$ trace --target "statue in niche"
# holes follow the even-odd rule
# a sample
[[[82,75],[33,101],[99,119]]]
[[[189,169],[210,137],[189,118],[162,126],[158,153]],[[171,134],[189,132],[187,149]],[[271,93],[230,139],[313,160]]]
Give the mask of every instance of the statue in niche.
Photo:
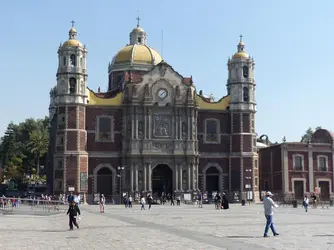
[[[182,137],[186,137],[187,132],[186,123],[184,122],[182,122]]]
[[[149,96],[149,87],[147,83],[145,86],[145,90],[144,93],[145,91],[145,96]]]
[[[169,121],[169,117],[167,116],[156,116],[154,121],[155,125],[154,123],[155,132],[154,130],[156,136],[169,136],[170,131],[169,130],[169,125],[170,127]]]
[[[141,121],[139,121],[138,126],[138,135],[141,136],[143,135],[143,122]]]
[[[140,185],[142,183],[142,179],[143,175],[141,170],[139,170],[138,173],[138,181]]]
[[[177,98],[180,94],[180,90],[179,86],[176,86],[176,91],[175,89],[176,96]]]

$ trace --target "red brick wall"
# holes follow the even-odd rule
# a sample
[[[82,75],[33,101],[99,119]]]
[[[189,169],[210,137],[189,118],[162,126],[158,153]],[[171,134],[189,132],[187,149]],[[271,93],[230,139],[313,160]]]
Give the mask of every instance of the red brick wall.
[[[230,165],[231,171],[231,187],[232,191],[235,190],[240,190],[240,183],[241,179],[240,170],[240,165],[241,163],[240,158],[232,158],[231,161],[231,167]]]
[[[77,141],[78,131],[67,131],[67,150],[72,151],[77,150]]]
[[[77,158],[74,154],[73,156],[67,156],[66,159],[66,187],[68,191],[68,187],[72,186],[76,188],[78,183],[76,182],[78,181],[77,178]]]
[[[232,152],[240,152],[242,151],[241,146],[241,135],[232,135]]]
[[[250,129],[251,127],[251,121],[250,119],[251,115],[249,114],[244,114],[242,115],[243,119],[243,132],[248,133],[252,132],[251,131]]]
[[[253,146],[253,142],[252,138],[253,139],[252,135],[243,135],[243,152],[252,152]]]
[[[68,107],[68,115],[67,115],[68,117],[67,128],[72,129],[76,129],[76,125],[77,113],[76,114],[77,107]]]

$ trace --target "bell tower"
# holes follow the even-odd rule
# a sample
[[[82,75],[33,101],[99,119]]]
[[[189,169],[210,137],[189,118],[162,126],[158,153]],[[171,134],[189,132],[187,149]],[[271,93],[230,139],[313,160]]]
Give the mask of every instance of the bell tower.
[[[254,60],[245,52],[245,45],[242,40],[242,36],[240,36],[240,40],[237,46],[237,51],[228,62],[228,73],[227,90],[230,97],[230,106],[229,106],[231,121],[231,134],[230,149],[231,153],[230,162],[229,188],[230,193],[237,193],[240,199],[256,199],[254,195],[258,189],[258,158],[256,146],[255,118],[256,108],[255,91],[254,68]]]
[[[87,132],[85,127],[87,96],[86,90],[87,82],[86,58],[87,52],[86,47],[81,44],[77,39],[77,32],[74,26],[74,21],[72,21],[72,26],[69,32],[69,39],[59,46],[58,53],[57,90],[55,101],[57,120],[55,153],[53,157],[54,175],[54,192],[58,193],[76,192],[86,192],[88,188],[87,184],[88,174],[88,154],[86,150]]]

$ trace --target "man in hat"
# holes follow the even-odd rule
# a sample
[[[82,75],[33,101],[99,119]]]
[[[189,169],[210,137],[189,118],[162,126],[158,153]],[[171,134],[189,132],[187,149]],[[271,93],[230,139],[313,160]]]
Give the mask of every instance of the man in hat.
[[[276,230],[273,223],[273,207],[278,207],[278,205],[274,203],[274,202],[272,199],[273,194],[269,191],[267,193],[266,191],[266,196],[263,201],[264,209],[266,220],[266,224],[264,233],[264,237],[268,237],[268,234],[269,228],[271,229],[274,236],[278,236],[279,234]]]
[[[67,212],[67,215],[69,215],[69,221],[70,231],[74,230],[73,229],[73,223],[79,230],[79,226],[76,219],[79,213],[79,216],[81,213],[79,208],[73,200],[70,204],[69,208]]]

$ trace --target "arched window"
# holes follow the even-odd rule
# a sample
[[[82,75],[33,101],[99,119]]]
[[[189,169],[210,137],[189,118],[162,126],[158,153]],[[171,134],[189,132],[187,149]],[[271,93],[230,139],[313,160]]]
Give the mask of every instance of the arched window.
[[[249,74],[249,68],[246,66],[244,66],[243,69],[243,76],[244,78],[248,78]]]
[[[81,57],[80,60],[80,67],[84,68],[82,67],[84,67],[83,62],[83,57]]]
[[[70,94],[75,94],[76,92],[76,79],[74,78],[70,78],[69,81],[69,90]]]
[[[73,53],[70,57],[71,66],[74,67],[76,66],[76,57]]]
[[[63,65],[66,66],[66,57],[64,55],[63,60]]]
[[[219,131],[218,122],[217,120],[209,119],[205,121],[205,142],[208,143],[217,143],[219,140]]]
[[[248,102],[249,100],[249,89],[246,87],[244,87],[243,90],[243,100],[244,102]]]

